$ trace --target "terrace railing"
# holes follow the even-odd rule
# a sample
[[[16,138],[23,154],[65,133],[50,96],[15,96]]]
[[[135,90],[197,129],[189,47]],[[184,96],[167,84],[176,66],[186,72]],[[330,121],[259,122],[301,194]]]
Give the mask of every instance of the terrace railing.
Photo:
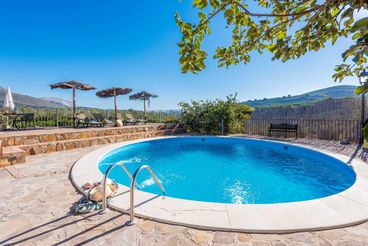
[[[34,119],[36,127],[58,127],[73,126],[73,119],[72,114],[69,108],[61,108],[59,109],[44,109],[46,110],[38,109],[31,109],[19,110],[23,113],[34,113]],[[170,123],[178,121],[178,116],[166,114],[160,111],[156,112],[148,112],[148,122],[153,123]],[[93,119],[95,111],[91,110],[87,109],[77,109],[77,113],[84,113],[88,118]],[[113,122],[113,113],[108,111],[96,111],[101,114],[102,113],[105,118]],[[0,129],[4,129],[6,124],[6,119],[0,111]]]

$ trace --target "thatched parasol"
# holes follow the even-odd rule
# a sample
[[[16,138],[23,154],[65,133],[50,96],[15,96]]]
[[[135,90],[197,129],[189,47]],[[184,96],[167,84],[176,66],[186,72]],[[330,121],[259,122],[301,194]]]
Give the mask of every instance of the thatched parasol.
[[[62,89],[72,89],[73,91],[73,101],[72,99],[73,105],[73,125],[75,128],[76,120],[76,111],[75,94],[75,90],[93,90],[96,88],[92,86],[91,85],[82,83],[72,80],[73,81],[61,82],[53,84],[50,85],[51,89],[61,88]]]
[[[155,98],[159,96],[145,91],[143,91],[136,94],[130,96],[129,99],[132,100],[143,100],[144,102],[144,121],[146,122],[146,103],[147,99],[149,102],[150,98]]]
[[[111,88],[99,91],[96,94],[96,96],[103,98],[112,97],[114,97],[114,105],[115,119],[115,123],[117,120],[117,109],[116,96],[121,95],[125,95],[131,92],[133,90],[129,88],[118,88],[114,87],[112,88]]]

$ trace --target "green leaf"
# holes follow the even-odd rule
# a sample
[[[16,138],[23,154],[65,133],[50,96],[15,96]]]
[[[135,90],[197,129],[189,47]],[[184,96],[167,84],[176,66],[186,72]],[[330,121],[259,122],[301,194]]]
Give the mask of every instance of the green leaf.
[[[332,17],[334,17],[338,14],[340,10],[337,8],[333,8],[331,13]]]
[[[353,15],[353,8],[349,8],[345,10],[341,15],[341,19],[343,19],[348,17],[352,17]]]
[[[306,6],[303,5],[299,7],[295,10],[295,13],[298,13],[306,10]]]
[[[356,33],[352,36],[352,40],[354,40],[358,39],[361,35],[360,33]]]
[[[366,93],[368,90],[368,86],[367,84],[363,84],[365,85],[359,86],[355,89],[355,94],[358,95],[363,94],[361,93]]]
[[[363,29],[364,27],[364,29],[368,28],[368,17],[364,17],[366,18],[363,18],[355,22],[352,28],[352,31],[355,31],[359,29]]]
[[[199,7],[197,8],[202,9],[206,7],[208,3],[208,1],[206,0],[194,0],[193,5],[195,7]]]
[[[234,13],[233,9],[227,9],[224,13],[225,18],[229,18],[228,17],[233,15]]]
[[[246,15],[243,19],[243,23],[242,24],[246,26],[249,24],[250,20],[250,19],[249,15]]]
[[[336,34],[334,37],[333,35],[332,41],[332,45],[334,45],[338,37]]]
[[[215,8],[219,6],[220,4],[218,0],[210,0],[210,4],[213,5],[211,6]]]
[[[276,33],[276,38],[279,39],[284,39],[286,36],[286,32],[280,31]]]
[[[347,19],[349,20],[344,21],[343,25],[347,28],[351,26],[351,25],[354,21],[354,19],[352,18]]]
[[[270,52],[274,52],[273,51],[276,46],[276,44],[271,44],[267,46],[267,48]]]
[[[206,19],[206,15],[202,12],[199,12],[198,15],[201,20],[205,20]]]

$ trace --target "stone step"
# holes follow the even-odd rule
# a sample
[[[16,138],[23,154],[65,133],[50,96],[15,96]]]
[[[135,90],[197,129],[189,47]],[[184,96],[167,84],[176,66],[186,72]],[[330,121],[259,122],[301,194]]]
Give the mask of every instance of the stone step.
[[[181,126],[177,124],[148,124],[146,125],[128,126],[120,127],[98,128],[88,128],[78,129],[68,128],[44,129],[20,132],[5,132],[0,135],[0,139],[3,143],[3,147],[14,146],[32,145],[36,144],[59,141],[72,140],[86,139],[98,137],[111,136],[121,135],[130,133],[149,132],[157,130],[174,129]]]
[[[33,144],[23,145],[16,146],[25,151],[25,155],[34,155],[48,153],[58,151],[68,150],[93,146],[113,143],[131,140],[147,138],[167,135],[182,134],[186,132],[186,129],[179,127],[181,128],[174,128],[161,130],[147,131],[121,134],[105,136],[92,137],[80,139],[73,139],[67,140],[46,142]],[[12,148],[10,147],[6,147],[2,149]]]
[[[24,163],[26,159],[26,151],[18,147],[10,146],[11,147],[6,147],[2,150],[3,152],[0,159],[0,167],[2,167],[20,163]]]

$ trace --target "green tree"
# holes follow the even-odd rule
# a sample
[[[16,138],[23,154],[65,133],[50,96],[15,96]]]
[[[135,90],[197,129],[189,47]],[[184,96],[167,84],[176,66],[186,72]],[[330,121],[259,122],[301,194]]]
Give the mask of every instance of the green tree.
[[[180,61],[182,72],[198,73],[205,68],[205,61],[208,55],[202,47],[205,36],[211,33],[210,24],[216,15],[223,15],[227,23],[227,27],[232,33],[231,43],[228,47],[220,46],[216,49],[214,57],[220,67],[227,67],[240,63],[248,63],[251,58],[250,53],[254,51],[261,53],[268,51],[273,54],[273,59],[285,61],[298,58],[310,51],[317,51],[325,46],[327,42],[335,43],[339,37],[350,37],[357,42],[348,48],[342,55],[344,64],[336,65],[334,79],[340,81],[348,76],[357,75],[367,67],[368,45],[368,16],[359,20],[354,20],[354,13],[368,7],[367,0],[327,0],[323,1],[311,0],[260,0],[252,1],[256,7],[256,12],[247,4],[251,1],[235,0],[193,0],[193,6],[198,9],[198,21],[193,24],[182,20],[177,13],[176,22],[182,34],[182,39],[178,44],[180,48]]]
[[[193,101],[190,103],[183,102],[178,105],[182,107],[182,116],[181,121],[190,132],[205,134],[222,134],[222,126],[225,134],[231,134],[242,133],[244,130],[244,123],[243,121],[250,118],[250,113],[252,110],[249,106],[238,103],[235,96],[229,95],[225,101],[218,99],[214,101],[206,100],[208,101]]]

